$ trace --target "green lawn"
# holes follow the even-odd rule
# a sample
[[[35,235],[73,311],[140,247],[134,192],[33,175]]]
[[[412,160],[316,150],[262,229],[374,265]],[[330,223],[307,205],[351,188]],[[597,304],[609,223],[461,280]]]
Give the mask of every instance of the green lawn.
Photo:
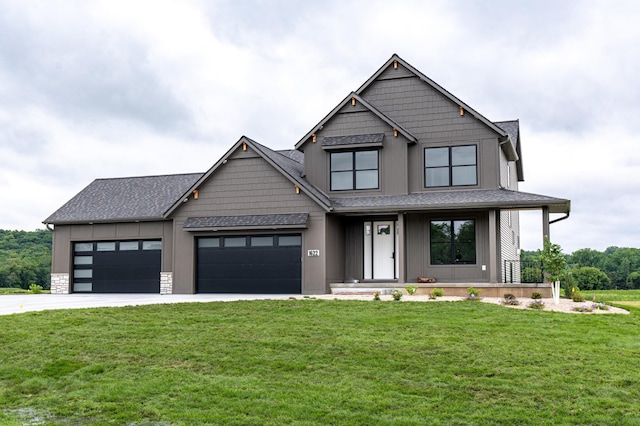
[[[201,424],[254,425],[501,424],[640,424],[640,309],[632,309],[631,315],[582,315],[510,309],[491,304],[467,302],[422,303],[290,300],[168,305],[26,313],[0,317],[0,424],[32,424],[44,418],[49,424],[197,425]]]
[[[598,301],[608,302],[627,301],[640,301],[640,290],[599,290],[595,291],[584,291],[582,292],[587,300],[592,300],[594,295]]]

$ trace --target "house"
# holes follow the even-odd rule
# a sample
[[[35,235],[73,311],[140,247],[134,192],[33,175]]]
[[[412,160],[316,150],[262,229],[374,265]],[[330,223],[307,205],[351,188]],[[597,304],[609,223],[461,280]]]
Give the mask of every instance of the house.
[[[348,95],[297,142],[294,150],[274,151],[243,135],[206,173],[95,180],[43,222],[54,229],[52,293],[107,292],[192,293],[203,292],[313,294],[395,288],[418,283],[419,277],[435,278],[435,283],[419,283],[422,292],[433,286],[443,287],[448,294],[457,294],[471,286],[487,289],[484,294],[548,292],[548,286],[519,283],[519,210],[540,210],[544,236],[549,234],[550,223],[569,217],[570,200],[518,191],[518,183],[524,180],[519,121],[492,122],[395,54],[359,88]],[[561,215],[550,221],[550,214]]]

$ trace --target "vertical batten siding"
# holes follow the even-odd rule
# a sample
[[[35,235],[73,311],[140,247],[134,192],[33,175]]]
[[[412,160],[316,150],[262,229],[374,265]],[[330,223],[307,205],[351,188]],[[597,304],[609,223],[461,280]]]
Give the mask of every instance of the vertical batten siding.
[[[327,252],[324,239],[325,217],[323,209],[303,192],[296,194],[295,185],[249,148],[248,151],[237,151],[208,178],[199,188],[199,200],[191,198],[174,212],[174,239],[175,243],[174,258],[175,268],[173,278],[175,293],[195,293],[195,235],[220,235],[225,231],[209,232],[190,232],[183,229],[184,221],[189,217],[309,213],[308,227],[303,230],[265,230],[257,232],[274,234],[282,232],[303,233],[302,261],[303,275],[302,291],[306,294],[321,293],[327,292],[326,275],[326,258]],[[307,249],[318,249],[321,253],[321,257],[306,257]],[[252,232],[251,231],[231,231],[236,234]]]

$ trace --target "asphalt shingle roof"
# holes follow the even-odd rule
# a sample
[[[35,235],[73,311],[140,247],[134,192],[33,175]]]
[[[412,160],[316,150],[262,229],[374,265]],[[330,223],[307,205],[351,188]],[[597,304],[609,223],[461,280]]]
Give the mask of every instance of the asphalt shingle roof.
[[[517,144],[519,132],[519,120],[511,120],[507,121],[495,122],[493,123],[502,129],[508,134],[514,149],[517,147]]]
[[[306,226],[309,215],[308,213],[296,213],[292,214],[277,214],[255,215],[220,216],[202,217],[188,217],[182,228],[189,229],[214,228],[240,228],[263,227],[277,227]]]
[[[357,144],[361,144],[382,143],[384,137],[384,133],[376,133],[374,134],[351,135],[345,136],[339,136],[325,137],[322,142],[322,146],[336,146]]]
[[[414,209],[439,210],[461,208],[519,208],[549,206],[552,213],[564,213],[568,212],[570,200],[562,199],[541,195],[503,189],[477,189],[473,190],[460,190],[438,191],[419,193],[411,193],[406,195],[332,198],[332,207],[338,212],[358,211],[365,210],[371,211],[382,210],[410,210]]]
[[[152,176],[122,178],[96,179],[79,193],[45,220],[44,223],[54,224],[128,220],[146,220],[161,219],[166,211],[189,190],[202,175],[202,173]]]

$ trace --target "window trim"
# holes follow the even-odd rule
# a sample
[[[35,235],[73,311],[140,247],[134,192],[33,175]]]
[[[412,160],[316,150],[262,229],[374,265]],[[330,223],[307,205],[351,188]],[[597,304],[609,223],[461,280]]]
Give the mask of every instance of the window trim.
[[[425,188],[466,187],[478,186],[479,177],[478,174],[478,144],[472,144],[440,146],[425,146],[423,150],[423,184]],[[460,148],[462,147],[474,147],[475,153],[475,163],[471,164],[459,164],[453,165],[452,150],[454,148]],[[453,184],[453,172],[455,168],[465,167],[469,167],[474,165],[475,169],[475,183],[471,184]],[[448,153],[448,166],[435,166],[427,167],[427,151],[431,149],[441,149],[446,148]],[[427,181],[427,170],[432,169],[448,169],[448,185],[429,185]]]
[[[359,150],[333,151],[329,153],[329,187],[331,192],[355,191],[380,190],[380,149],[361,149]],[[375,169],[360,169],[356,169],[356,154],[361,152],[375,152],[377,164]],[[376,174],[377,178],[375,187],[359,188],[357,186],[357,172],[362,171],[374,171],[378,172]],[[344,154],[347,153],[351,154],[351,170],[342,170],[332,171],[332,156],[335,154]],[[334,189],[333,185],[334,181],[333,177],[334,173],[343,173],[346,172],[351,172],[351,187],[343,189]]]

